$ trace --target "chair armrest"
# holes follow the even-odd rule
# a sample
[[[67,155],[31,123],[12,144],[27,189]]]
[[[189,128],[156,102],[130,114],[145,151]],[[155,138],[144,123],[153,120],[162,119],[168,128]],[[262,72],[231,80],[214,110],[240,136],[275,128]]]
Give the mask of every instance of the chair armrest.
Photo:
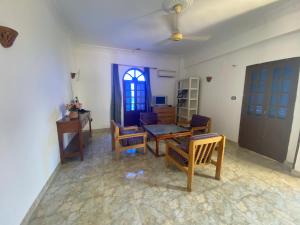
[[[127,126],[129,127],[124,127],[121,129],[126,130],[138,130],[138,127],[136,126]]]
[[[124,139],[128,139],[136,137],[146,137],[147,135],[147,133],[145,132],[141,133],[129,134],[118,136],[118,138],[116,139],[120,140]]]
[[[189,158],[188,154],[182,150],[182,149],[172,142],[170,141],[166,141],[167,147],[170,147],[171,148],[175,151],[182,156],[187,159]]]

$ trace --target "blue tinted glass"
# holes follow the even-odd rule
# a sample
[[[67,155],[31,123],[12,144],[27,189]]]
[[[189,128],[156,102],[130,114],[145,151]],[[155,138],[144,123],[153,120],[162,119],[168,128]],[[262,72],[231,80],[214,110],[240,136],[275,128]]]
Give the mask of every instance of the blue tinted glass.
[[[141,104],[141,110],[145,110],[145,104]]]
[[[249,105],[248,108],[248,114],[253,114],[254,112],[254,106],[253,105]]]
[[[282,85],[282,92],[289,92],[291,83],[291,80],[283,80]]]
[[[257,89],[258,92],[264,92],[265,90],[265,81],[259,81]]]
[[[265,81],[267,80],[268,72],[267,74],[267,69],[262,69],[260,75],[260,80]]]
[[[130,111],[130,105],[128,104],[126,104],[126,111]]]
[[[280,80],[273,80],[272,85],[272,92],[279,92],[280,90]]]
[[[278,113],[278,117],[282,119],[284,119],[286,117],[287,113],[287,108],[279,108]]]
[[[281,69],[279,68],[275,68],[273,71],[273,79],[277,80],[281,79],[280,78]]]
[[[256,92],[256,86],[255,82],[251,82],[250,92],[251,91],[252,92]]]
[[[264,96],[263,94],[257,94],[256,97],[256,104],[262,105],[263,104]]]
[[[276,95],[272,95],[271,98],[271,105],[276,105],[277,103],[277,99]]]
[[[276,110],[277,112],[276,108],[272,107],[271,107],[269,111],[269,116],[272,117],[276,117],[277,115]]]
[[[287,107],[288,106],[289,96],[288,94],[284,94],[280,96],[280,105],[283,106]]]
[[[259,105],[258,106],[257,104],[256,109],[255,111],[256,115],[261,115],[263,112],[263,107]]]
[[[255,100],[254,96],[252,95],[250,95],[248,100],[248,104],[253,105]]]
[[[131,110],[134,111],[134,104],[131,104]]]
[[[252,82],[256,80],[257,78],[257,73],[256,72],[252,72],[251,77]]]
[[[284,78],[287,79],[291,79],[294,73],[294,71],[292,67],[286,66],[284,70]]]

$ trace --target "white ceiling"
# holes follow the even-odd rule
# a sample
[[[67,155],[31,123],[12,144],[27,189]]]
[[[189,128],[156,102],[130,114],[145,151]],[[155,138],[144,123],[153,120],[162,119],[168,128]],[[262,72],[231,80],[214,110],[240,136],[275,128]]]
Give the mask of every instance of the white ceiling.
[[[180,22],[181,31],[187,35],[211,35],[211,40],[202,42],[192,41],[172,42],[166,45],[156,44],[169,37],[170,30],[164,19],[165,12],[161,10],[163,0],[111,0],[107,1],[101,0],[54,0],[57,8],[72,32],[73,36],[81,43],[130,49],[142,48],[142,50],[175,54],[185,54],[196,49],[200,49],[204,46],[213,45],[219,42],[240,34],[261,24],[285,12],[286,5],[300,0],[283,0],[279,1],[275,0],[194,0],[194,4],[180,16]]]

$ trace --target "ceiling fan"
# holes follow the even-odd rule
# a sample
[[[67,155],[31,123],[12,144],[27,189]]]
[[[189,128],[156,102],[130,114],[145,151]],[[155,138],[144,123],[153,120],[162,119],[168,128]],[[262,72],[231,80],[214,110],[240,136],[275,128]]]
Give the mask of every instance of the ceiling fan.
[[[164,17],[166,21],[169,28],[170,28],[171,34],[169,38],[162,41],[158,44],[163,44],[169,41],[173,41],[176,42],[186,40],[201,41],[205,41],[210,39],[210,36],[195,36],[185,35],[180,31],[179,26],[179,18],[183,10],[184,10],[188,7],[193,3],[193,0],[165,0],[163,3],[163,9],[170,14]]]

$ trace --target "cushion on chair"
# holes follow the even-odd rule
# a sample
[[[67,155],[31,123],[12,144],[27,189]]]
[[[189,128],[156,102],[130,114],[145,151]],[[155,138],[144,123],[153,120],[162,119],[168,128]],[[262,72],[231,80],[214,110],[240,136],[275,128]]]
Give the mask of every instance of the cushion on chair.
[[[191,137],[190,136],[190,140],[199,140],[208,138],[217,137],[220,135],[216,133],[210,133],[206,134],[195,135]]]
[[[191,123],[191,127],[196,127],[207,126],[207,124],[209,120],[209,118],[204,116],[194,114],[192,117]]]
[[[133,145],[142,144],[144,142],[144,138],[142,137],[135,137],[131,138],[125,139],[120,140],[122,141],[120,142],[122,146],[129,146]],[[138,133],[142,133],[145,131],[138,129],[140,130],[128,130],[120,129],[120,135],[134,134]]]
[[[182,156],[177,152],[174,149],[170,148],[168,153],[171,158],[172,158],[177,162],[183,166],[188,166],[188,160]],[[186,144],[182,143],[183,144],[178,144],[177,147],[178,147],[183,151],[187,153],[188,153],[188,148]]]

